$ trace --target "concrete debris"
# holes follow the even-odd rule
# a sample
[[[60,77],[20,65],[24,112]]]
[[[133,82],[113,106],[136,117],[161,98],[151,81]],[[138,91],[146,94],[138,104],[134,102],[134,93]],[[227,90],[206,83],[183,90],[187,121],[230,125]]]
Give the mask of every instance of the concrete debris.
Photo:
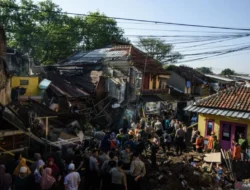
[[[147,168],[149,174],[145,180],[145,189],[152,189],[154,190],[167,189],[184,190],[182,189],[193,190],[202,190],[200,189],[209,190],[221,189],[225,190],[233,188],[233,182],[229,180],[228,174],[226,168],[223,168],[222,173],[220,169],[218,169],[218,165],[212,163],[208,163],[203,160],[203,155],[191,153],[185,153],[180,156],[175,156],[170,153],[164,154],[159,153],[157,156],[157,160],[158,168],[151,168],[151,164],[150,160],[146,158],[145,161]],[[216,177],[219,176],[219,179]]]

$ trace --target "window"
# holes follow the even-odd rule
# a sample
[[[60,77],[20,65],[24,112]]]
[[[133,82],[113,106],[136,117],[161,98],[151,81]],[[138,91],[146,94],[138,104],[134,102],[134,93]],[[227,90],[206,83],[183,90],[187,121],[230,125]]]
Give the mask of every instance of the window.
[[[223,123],[222,126],[222,140],[226,141],[230,141],[231,139],[231,124],[229,123]]]
[[[29,85],[29,80],[20,80],[20,85]]]
[[[214,121],[212,120],[207,120],[206,125],[206,132],[205,136],[210,136],[212,131],[214,130]]]

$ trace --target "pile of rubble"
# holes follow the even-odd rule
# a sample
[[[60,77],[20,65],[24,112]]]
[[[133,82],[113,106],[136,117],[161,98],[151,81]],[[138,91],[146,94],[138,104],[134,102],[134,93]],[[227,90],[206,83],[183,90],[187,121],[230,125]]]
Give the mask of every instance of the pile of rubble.
[[[206,163],[203,159],[201,154],[193,153],[186,153],[181,156],[176,156],[169,154],[157,154],[158,166],[157,168],[152,168],[150,159],[143,158],[147,167],[147,175],[145,178],[144,189],[159,190],[172,189],[179,190],[187,189],[194,190],[198,190],[205,189],[203,190],[216,189],[230,189],[233,187],[233,183],[227,177],[228,169],[223,167],[223,173],[220,178],[216,169],[216,164]]]

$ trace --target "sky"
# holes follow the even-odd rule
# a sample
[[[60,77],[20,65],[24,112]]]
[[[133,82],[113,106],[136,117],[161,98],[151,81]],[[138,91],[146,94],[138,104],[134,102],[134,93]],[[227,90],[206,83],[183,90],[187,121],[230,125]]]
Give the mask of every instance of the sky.
[[[206,25],[241,28],[250,28],[250,0],[125,0],[53,0],[53,2],[59,5],[66,12],[80,13],[87,14],[88,12],[99,11],[111,17],[119,17],[166,22],[185,23],[189,24]],[[118,20],[118,25],[125,30],[125,35],[205,35],[199,31],[208,31],[212,32],[216,31],[225,32],[233,32],[227,30],[207,29],[203,29],[191,27],[184,27],[168,25],[150,24],[141,24]],[[233,69],[237,72],[250,74],[250,50],[225,55],[218,57],[214,57],[209,59],[183,63],[184,64],[191,67],[201,67],[203,66],[212,68],[215,73],[218,73],[225,68],[229,68]],[[241,44],[250,45],[250,37],[245,38],[216,43],[201,48],[211,47],[215,49],[212,50],[222,49],[218,46],[223,46],[227,49],[227,45],[237,47],[241,47]],[[200,47],[197,47],[194,51],[187,48],[190,44],[185,45],[175,45],[175,49],[181,53],[194,53],[201,52]],[[193,31],[185,33],[175,32],[174,31],[170,32],[165,30],[178,30]],[[137,40],[134,38],[129,39],[133,42]],[[234,46],[235,44],[239,44],[239,46]],[[210,51],[209,49],[204,51]]]

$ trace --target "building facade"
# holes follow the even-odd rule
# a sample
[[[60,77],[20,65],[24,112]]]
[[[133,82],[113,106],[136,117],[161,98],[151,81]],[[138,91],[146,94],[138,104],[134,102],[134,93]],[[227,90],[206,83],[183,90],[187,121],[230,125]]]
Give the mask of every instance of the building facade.
[[[233,145],[232,143],[234,139],[238,140],[241,133],[250,143],[250,89],[244,85],[239,87],[232,87],[200,100],[189,106],[184,109],[185,111],[194,112],[199,114],[198,121],[198,129],[201,133],[202,136],[209,136],[213,130],[215,132],[219,140],[221,147],[226,150],[231,149]]]

